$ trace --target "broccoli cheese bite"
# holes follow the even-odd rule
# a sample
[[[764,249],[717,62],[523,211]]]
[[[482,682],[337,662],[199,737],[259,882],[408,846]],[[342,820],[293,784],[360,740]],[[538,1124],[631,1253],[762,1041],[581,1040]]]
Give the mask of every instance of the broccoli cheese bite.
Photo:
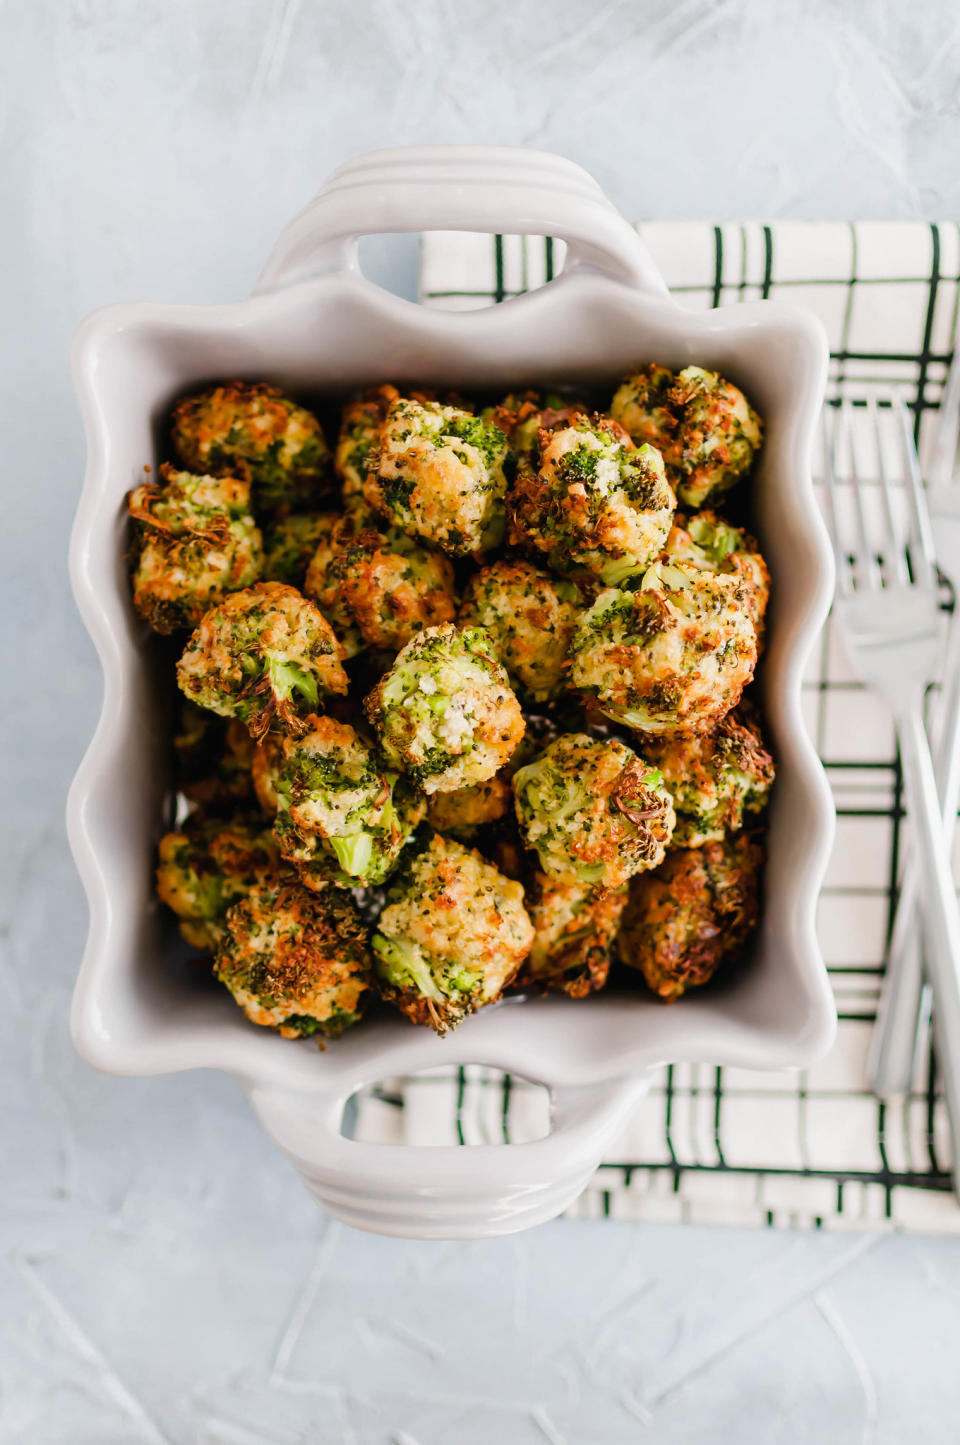
[[[284,1039],[318,1035],[334,1038],[360,1019],[371,979],[368,935],[352,898],[333,889],[317,895],[287,877],[259,884],[228,911],[214,969],[251,1023],[276,1029]]]
[[[315,710],[324,693],[347,693],[347,679],[341,663],[341,652],[331,627],[315,606],[294,589],[279,583],[263,583],[229,596],[206,612],[177,665],[179,688],[191,701],[220,715],[239,718],[257,741],[272,727],[295,734],[305,731],[303,716]]]
[[[428,793],[458,789],[491,778],[509,758],[524,732],[524,718],[487,633],[481,628],[461,629],[449,624],[423,630],[402,649],[392,667],[366,699],[365,708],[388,764],[405,772]]]
[[[537,852],[543,872],[553,879],[570,879],[585,885],[615,889],[640,870],[658,867],[664,856],[676,822],[672,802],[659,773],[618,739],[596,739],[582,733],[559,735],[534,761],[519,769],[513,779],[516,814],[526,845]]]
[[[664,865],[654,874],[645,874],[634,881],[624,925],[617,942],[621,962],[641,972],[650,988],[668,1002],[681,996],[688,988],[706,983],[721,965],[739,956],[756,925],[759,911],[759,874],[763,849],[750,834],[741,833],[732,838],[670,853]]]
[[[436,834],[422,850],[411,855],[388,890],[388,902],[373,937],[374,971],[381,993],[415,1023],[428,1024],[441,1034],[456,1026],[466,1015],[499,999],[530,950],[533,932],[523,901],[523,886],[507,878],[477,853]]]
[[[451,791],[433,793],[427,800],[427,821],[435,831],[463,842],[475,842],[480,836],[484,839],[481,851],[495,863],[501,844],[509,850],[515,840],[517,851],[521,848],[516,828],[512,779],[518,769],[537,755],[556,734],[552,721],[538,716],[525,718],[525,731],[509,758],[494,776],[479,783]],[[500,870],[520,879],[521,871],[512,865]]]
[[[718,374],[692,365],[675,375],[655,364],[625,378],[612,399],[611,412],[636,441],[647,441],[656,447],[662,454],[681,503],[696,509],[727,492],[749,469],[762,440],[762,422],[741,391]]]
[[[522,701],[533,703],[547,702],[562,690],[567,653],[585,597],[575,583],[559,579],[521,559],[504,559],[485,567],[469,580],[458,616],[460,626],[482,626],[491,636],[497,656],[506,668]]]
[[[360,518],[354,513],[331,518],[331,524],[320,536],[306,569],[302,590],[305,595],[314,601],[333,629],[345,659],[349,660],[357,656],[364,648],[364,642],[345,603],[339,584],[340,556],[342,550],[356,534]]]
[[[263,567],[262,537],[250,511],[250,484],[237,478],[196,475],[161,466],[162,487],[146,482],[128,494],[128,511],[138,527],[133,552],[133,602],[138,613],[157,632],[164,634],[196,625],[210,605],[229,592],[244,588],[259,580]]]
[[[676,438],[678,420],[670,401],[670,396],[676,377],[670,369],[657,364],[651,364],[625,376],[615,393],[610,406],[610,414],[625,430],[636,445],[649,444],[660,452],[671,477],[675,476],[678,453]]]
[[[354,652],[364,646],[396,652],[423,628],[454,620],[456,609],[453,566],[448,558],[392,527],[382,533],[370,525],[355,533],[349,523],[335,532],[329,548],[319,548],[311,562],[305,585],[306,592],[313,597],[343,637],[350,640]]]
[[[677,737],[707,731],[736,704],[755,669],[759,642],[746,590],[740,577],[690,567],[666,560],[650,569],[638,591],[612,589],[602,592],[590,609],[582,616],[571,647],[570,679],[574,687],[594,698],[601,713],[647,736]]]
[[[158,897],[178,915],[180,932],[190,946],[212,953],[220,940],[228,908],[259,882],[274,878],[279,864],[278,850],[268,830],[264,829],[260,820],[240,816],[228,821],[195,817],[188,818],[180,829],[166,834],[159,843],[156,882]]]
[[[746,815],[758,815],[765,808],[774,779],[774,762],[764,747],[759,729],[747,713],[733,712],[720,721],[713,731],[692,737],[646,743],[645,757],[660,770],[673,799],[677,822],[671,843],[674,848],[699,847],[743,828]]]
[[[405,778],[384,768],[373,749],[349,725],[324,716],[308,718],[309,730],[299,740],[286,739],[276,789],[279,804],[274,831],[283,857],[294,864],[303,884],[321,889],[332,882],[345,887],[379,884],[393,871],[402,850],[425,814],[425,801]]]
[[[341,485],[343,506],[349,512],[358,511],[364,521],[370,514],[370,509],[363,496],[370,456],[376,452],[381,425],[392,402],[399,400],[400,394],[394,386],[384,385],[368,390],[360,397],[348,401],[342,409],[340,431],[334,453],[334,468]]]
[[[737,577],[742,584],[745,602],[759,630],[763,623],[769,599],[769,573],[756,541],[742,529],[734,526],[708,511],[703,511],[687,519],[679,519],[667,542],[666,553],[680,561],[692,559],[697,566]]]
[[[574,998],[581,998],[603,987],[607,981],[614,943],[628,896],[628,884],[612,889],[596,889],[572,879],[553,879],[539,872],[527,904],[534,931],[534,939],[521,982],[561,991]]]
[[[296,513],[275,520],[265,529],[263,579],[269,581],[276,581],[302,589],[308,566],[317,549],[330,535],[335,525],[341,520],[339,513]]]
[[[540,433],[531,465],[521,466],[509,495],[510,541],[543,555],[551,569],[563,575],[584,574],[612,586],[643,571],[664,546],[677,504],[658,452],[651,446],[634,447],[622,426],[606,417],[580,415],[567,425]]]
[[[473,840],[481,829],[506,817],[512,809],[513,795],[510,781],[500,772],[485,781],[452,791],[432,793],[427,803],[426,817],[431,827],[442,834],[466,841]]]
[[[484,421],[488,421],[499,427],[507,437],[514,456],[521,461],[530,461],[535,451],[540,429],[552,430],[562,424],[572,420],[587,410],[585,404],[572,401],[554,393],[549,393],[544,397],[532,390],[519,393],[511,393],[495,406],[485,408],[481,414]]]
[[[498,545],[506,528],[503,501],[507,486],[505,467],[509,447],[502,430],[469,412],[444,404],[399,398],[390,405],[379,432],[376,454],[371,454],[363,494],[368,504],[399,530],[422,539],[453,555],[465,555]]]
[[[263,383],[234,382],[217,385],[180,401],[172,411],[172,445],[183,466],[199,472],[244,477],[252,486],[255,509],[265,511],[303,511],[317,500],[329,471],[330,453],[320,425],[314,415],[273,386]]]

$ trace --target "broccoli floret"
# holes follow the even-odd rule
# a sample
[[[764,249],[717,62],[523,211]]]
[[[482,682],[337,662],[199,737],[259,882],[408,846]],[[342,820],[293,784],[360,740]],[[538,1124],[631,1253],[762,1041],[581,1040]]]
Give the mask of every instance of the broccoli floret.
[[[425,628],[454,620],[456,610],[454,569],[448,558],[392,527],[381,532],[369,525],[357,532],[349,522],[334,533],[329,547],[319,549],[310,565],[305,588],[344,639],[354,639],[353,652],[365,647],[396,652]]]
[[[363,526],[372,518],[371,509],[364,499],[363,492],[371,460],[376,456],[381,426],[391,403],[399,398],[399,392],[390,384],[367,390],[363,395],[346,403],[342,412],[340,432],[334,455],[334,466],[341,483],[343,504],[348,513],[357,516]]]
[[[572,420],[587,410],[586,404],[551,392],[543,396],[533,391],[508,394],[498,405],[485,408],[481,414],[483,421],[493,423],[507,436],[512,452],[521,465],[528,464],[533,456],[540,430],[552,431]]]
[[[572,879],[554,879],[539,873],[528,905],[535,936],[530,955],[524,970],[524,980],[535,986],[563,992],[573,998],[581,998],[603,987],[607,983],[613,946],[628,896],[628,884],[611,889],[591,887]]]
[[[604,714],[647,736],[676,737],[709,730],[738,702],[743,689],[752,678],[758,655],[758,635],[748,590],[739,576],[679,563],[667,553],[648,570],[638,590],[605,590],[581,619],[571,647],[570,678],[574,687],[593,699]]]
[[[290,515],[276,520],[267,527],[264,539],[265,550],[263,576],[266,581],[276,581],[302,589],[308,565],[322,541],[328,537],[333,527],[339,520],[339,513],[303,513]]]
[[[650,442],[661,451],[669,476],[684,507],[698,508],[727,492],[749,470],[762,440],[762,422],[741,391],[717,373],[690,365],[675,376],[661,366],[651,366],[625,378],[612,400],[611,413],[637,441]]]
[[[532,703],[548,702],[563,690],[568,649],[585,599],[577,584],[557,578],[523,560],[505,559],[482,569],[470,579],[458,617],[461,626],[482,626],[491,635],[498,657],[507,670],[522,701]]]

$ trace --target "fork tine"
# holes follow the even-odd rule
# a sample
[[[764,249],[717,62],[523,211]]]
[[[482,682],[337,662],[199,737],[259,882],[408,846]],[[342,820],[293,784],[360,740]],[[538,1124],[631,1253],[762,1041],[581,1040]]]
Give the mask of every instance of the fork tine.
[[[838,411],[827,403],[822,409],[822,436],[824,459],[824,474],[828,504],[825,510],[826,518],[835,556],[836,572],[836,586],[838,593],[846,594],[851,591],[848,556],[841,546],[838,501],[838,488],[835,467],[835,454],[838,426]]]
[[[906,488],[913,526],[911,530],[917,546],[910,549],[912,567],[916,581],[935,589],[937,583],[936,557],[932,531],[913,433],[906,404],[901,391],[894,390],[892,405],[897,419],[908,484]]]
[[[878,469],[886,530],[889,548],[884,550],[884,560],[888,571],[892,571],[894,580],[905,585],[909,580],[904,549],[897,525],[893,499],[894,494],[880,412],[875,394],[871,394],[868,399],[868,410],[871,418],[878,456]]]
[[[856,430],[852,403],[847,399],[840,405],[844,432],[848,440],[850,483],[855,505],[856,530],[859,544],[856,572],[859,588],[865,583],[870,590],[878,590],[882,585],[882,578],[870,540],[861,477],[861,469],[857,458]]]

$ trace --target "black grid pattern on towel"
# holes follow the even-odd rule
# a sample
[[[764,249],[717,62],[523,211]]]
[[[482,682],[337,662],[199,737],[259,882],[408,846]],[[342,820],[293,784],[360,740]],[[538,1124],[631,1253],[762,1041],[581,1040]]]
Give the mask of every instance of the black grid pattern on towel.
[[[865,1075],[866,1052],[883,970],[883,950],[894,907],[904,816],[900,769],[890,723],[874,698],[850,675],[829,622],[804,685],[807,720],[830,778],[839,813],[837,845],[821,901],[820,932],[841,1019],[837,1044],[826,1061],[801,1073],[758,1074],[694,1064],[664,1068],[617,1157],[607,1161],[575,1212],[580,1215],[863,1227],[954,1228],[948,1139],[932,1058],[928,1059],[923,1087],[903,1102],[884,1106],[868,1092]],[[960,291],[960,236],[954,224],[656,223],[640,229],[674,294],[696,309],[773,296],[812,308],[827,325],[831,349],[831,390],[856,397],[857,388],[876,383],[902,385],[912,402],[923,455],[948,367]],[[562,243],[535,237],[433,237],[425,237],[421,300],[459,310],[495,303],[550,280],[562,263]],[[509,1141],[518,1100],[530,1086],[488,1069],[453,1069],[429,1081],[449,1088],[453,1135],[463,1143],[498,1135]],[[470,1105],[478,1091],[496,1093],[496,1107]],[[391,1097],[403,1106],[403,1086]]]

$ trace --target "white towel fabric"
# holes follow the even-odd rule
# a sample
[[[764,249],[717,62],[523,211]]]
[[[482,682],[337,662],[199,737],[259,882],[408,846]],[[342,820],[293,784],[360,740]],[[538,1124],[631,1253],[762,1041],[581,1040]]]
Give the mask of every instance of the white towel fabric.
[[[866,1058],[882,973],[882,957],[903,833],[901,782],[890,719],[874,696],[856,683],[828,625],[804,683],[807,719],[832,783],[838,810],[837,842],[820,904],[819,927],[841,1018],[837,1042],[828,1057],[808,1071],[759,1073],[686,1064],[665,1068],[572,1215],[588,1217],[960,1233],[960,1211],[952,1194],[950,1143],[932,1060],[917,1094],[885,1108],[870,1094],[866,1081]],[[771,295],[813,309],[827,327],[832,351],[831,386],[846,396],[867,382],[895,382],[906,387],[921,416],[921,454],[926,449],[948,364],[957,315],[960,232],[956,225],[915,223],[662,222],[639,228],[672,292],[695,309]],[[356,1133],[367,1139],[423,1144],[521,1141],[547,1132],[547,1091],[482,1067],[466,1067],[382,1083],[359,1098]],[[489,305],[548,281],[562,266],[563,245],[539,238],[430,233],[421,244],[421,301],[457,310]]]

